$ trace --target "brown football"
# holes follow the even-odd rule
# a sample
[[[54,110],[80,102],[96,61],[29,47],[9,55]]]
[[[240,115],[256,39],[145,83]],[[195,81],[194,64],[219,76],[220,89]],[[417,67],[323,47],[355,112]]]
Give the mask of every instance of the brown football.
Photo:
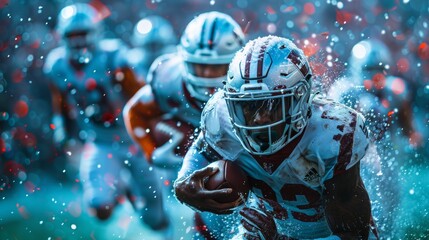
[[[150,129],[151,135],[156,143],[156,147],[159,147],[163,145],[168,141],[172,141],[176,138],[180,139],[179,143],[174,152],[180,156],[184,156],[186,153],[193,140],[192,136],[195,128],[191,125],[183,121],[174,118],[163,116],[162,117],[154,119],[150,122]]]
[[[250,187],[247,176],[241,168],[237,165],[231,161],[227,160],[219,160],[211,163],[209,166],[214,167],[218,167],[219,171],[217,172],[208,179],[205,184],[205,188],[209,190],[213,190],[227,188],[232,188],[233,190],[231,194],[227,197],[220,198],[215,200],[222,203],[232,202],[236,200],[240,197],[244,197],[244,201],[247,199]]]

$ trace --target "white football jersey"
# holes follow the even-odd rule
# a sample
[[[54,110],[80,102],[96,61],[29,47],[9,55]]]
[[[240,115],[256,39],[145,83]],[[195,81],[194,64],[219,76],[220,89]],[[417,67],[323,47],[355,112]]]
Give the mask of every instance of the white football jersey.
[[[219,91],[207,104],[203,111],[201,125],[205,140],[222,158],[234,161],[247,173],[255,197],[250,200],[248,204],[258,207],[264,206],[267,210],[272,212],[278,227],[279,233],[292,238],[303,239],[329,236],[331,233],[325,218],[322,195],[325,181],[330,179],[336,175],[343,173],[356,164],[364,156],[369,143],[367,130],[363,116],[350,108],[338,103],[316,97],[312,104],[312,114],[303,134],[294,140],[283,149],[273,155],[263,156],[252,155],[245,151],[235,134],[229,119],[229,115],[223,95],[223,91]],[[296,144],[296,148],[287,147]]]
[[[153,101],[157,102],[161,111],[165,113],[168,113],[181,120],[191,124],[195,127],[199,126],[201,112],[202,110],[201,106],[197,105],[194,99],[186,88],[183,80],[185,69],[182,58],[177,54],[167,54],[161,56],[154,61],[149,71],[147,82],[151,87],[151,91],[147,91],[147,93],[142,95],[139,100],[143,102]]]

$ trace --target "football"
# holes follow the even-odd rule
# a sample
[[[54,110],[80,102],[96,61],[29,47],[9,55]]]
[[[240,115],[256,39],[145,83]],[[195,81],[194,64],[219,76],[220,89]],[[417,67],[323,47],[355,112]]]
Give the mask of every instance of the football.
[[[233,190],[230,196],[221,198],[215,200],[221,203],[233,202],[234,201],[241,197],[245,200],[247,199],[250,188],[249,182],[247,176],[241,168],[237,165],[231,161],[227,160],[218,160],[208,165],[211,167],[218,167],[220,170],[213,175],[209,177],[205,183],[205,188],[209,190],[215,190],[225,188],[232,188]]]
[[[158,118],[151,120],[150,125],[150,129],[151,135],[155,141],[156,147],[160,147],[169,141],[171,143],[177,146],[175,149],[175,153],[182,157],[185,155],[189,147],[193,141],[194,127],[187,123],[167,115],[165,115]]]

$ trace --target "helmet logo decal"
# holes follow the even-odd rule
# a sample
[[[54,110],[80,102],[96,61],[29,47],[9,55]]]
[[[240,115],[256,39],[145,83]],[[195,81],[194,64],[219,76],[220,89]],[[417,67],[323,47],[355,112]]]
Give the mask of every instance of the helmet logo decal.
[[[300,56],[299,52],[297,52],[294,48],[287,57],[287,58],[291,60],[291,62],[295,64],[301,72],[304,77],[309,73],[309,69],[308,68],[305,64]]]

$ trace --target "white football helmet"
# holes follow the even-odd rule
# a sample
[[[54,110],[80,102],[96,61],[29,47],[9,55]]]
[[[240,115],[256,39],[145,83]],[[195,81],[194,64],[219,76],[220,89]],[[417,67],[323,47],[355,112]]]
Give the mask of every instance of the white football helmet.
[[[185,79],[187,88],[193,97],[200,101],[205,102],[210,98],[214,91],[223,86],[222,82],[225,80],[228,65],[236,52],[244,45],[244,34],[238,24],[229,16],[219,12],[213,11],[201,14],[190,22],[182,35],[179,47],[179,52],[183,58],[187,69]],[[213,78],[209,78],[198,75],[196,69],[197,65],[224,65],[225,71],[225,75]]]
[[[302,133],[311,114],[310,108],[311,82],[312,73],[306,57],[300,49],[288,39],[274,36],[268,36],[248,42],[242,50],[236,54],[230,65],[226,82],[224,87],[226,103],[235,132],[245,149],[252,154],[265,155],[277,152]]]
[[[133,34],[131,37],[131,42],[134,47],[138,47],[150,49],[157,51],[163,47],[167,45],[175,45],[177,41],[176,40],[177,38],[174,32],[172,25],[165,19],[159,16],[154,15],[140,19],[134,27]]]
[[[89,62],[92,58],[92,51],[95,47],[100,35],[101,19],[99,12],[89,4],[79,3],[67,6],[62,9],[58,17],[57,30],[65,44],[69,56],[73,62],[83,65]]]
[[[392,57],[388,48],[384,43],[378,40],[374,39],[367,39],[359,42],[353,46],[351,55],[349,61],[349,65],[352,75],[353,79],[360,79],[360,81],[365,79],[372,78],[373,74],[382,72],[388,69],[392,62]]]

